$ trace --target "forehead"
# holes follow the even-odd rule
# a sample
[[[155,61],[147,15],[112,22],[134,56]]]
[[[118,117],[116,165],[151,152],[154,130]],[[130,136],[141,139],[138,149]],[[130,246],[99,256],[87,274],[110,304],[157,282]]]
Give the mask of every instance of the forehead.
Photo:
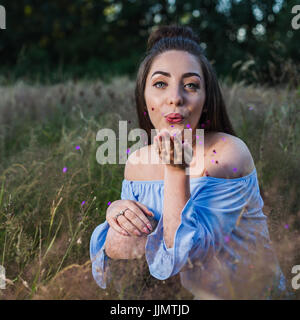
[[[171,50],[163,53],[157,56],[154,60],[149,71],[148,77],[151,77],[152,73],[158,70],[168,72],[172,75],[181,74],[187,72],[193,72],[197,71],[202,74],[202,69],[200,64],[197,58],[193,55],[185,51]]]

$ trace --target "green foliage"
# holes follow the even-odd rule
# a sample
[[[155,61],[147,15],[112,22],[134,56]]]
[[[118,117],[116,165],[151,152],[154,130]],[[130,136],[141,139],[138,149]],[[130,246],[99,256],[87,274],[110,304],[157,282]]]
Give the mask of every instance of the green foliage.
[[[146,49],[146,39],[156,25],[176,23],[191,26],[200,36],[201,44],[205,50],[209,59],[213,62],[218,75],[224,78],[230,77],[236,80],[245,80],[249,83],[271,84],[289,83],[293,86],[299,85],[299,48],[300,32],[291,28],[291,8],[297,4],[297,0],[285,1],[270,0],[264,1],[256,0],[226,1],[222,0],[205,1],[207,0],[145,1],[113,0],[109,1],[83,0],[70,1],[64,0],[41,1],[25,0],[4,0],[0,3],[5,6],[7,14],[7,29],[1,32],[0,52],[2,81],[13,81],[21,78],[27,81],[46,81],[57,82],[80,77],[95,79],[99,77],[104,78],[127,74],[131,77],[136,73],[138,64]],[[254,61],[249,66],[249,61]]]

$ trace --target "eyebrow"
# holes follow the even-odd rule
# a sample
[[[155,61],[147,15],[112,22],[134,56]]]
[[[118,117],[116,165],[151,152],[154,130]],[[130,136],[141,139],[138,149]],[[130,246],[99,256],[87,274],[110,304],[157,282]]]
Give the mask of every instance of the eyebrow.
[[[201,76],[197,73],[191,72],[187,72],[189,73],[185,73],[181,76],[184,78],[190,77],[192,76],[196,76],[200,78],[201,80]],[[171,77],[170,73],[162,71],[156,71],[152,74],[151,78],[156,74],[161,74],[168,77]]]

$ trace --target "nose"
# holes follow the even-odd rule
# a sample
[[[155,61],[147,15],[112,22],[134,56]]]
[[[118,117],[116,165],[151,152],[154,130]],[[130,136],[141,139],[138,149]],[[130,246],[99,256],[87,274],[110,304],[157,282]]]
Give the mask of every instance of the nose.
[[[178,106],[183,104],[183,100],[182,95],[180,91],[180,88],[174,88],[174,89],[169,91],[167,101],[168,105],[172,105]]]

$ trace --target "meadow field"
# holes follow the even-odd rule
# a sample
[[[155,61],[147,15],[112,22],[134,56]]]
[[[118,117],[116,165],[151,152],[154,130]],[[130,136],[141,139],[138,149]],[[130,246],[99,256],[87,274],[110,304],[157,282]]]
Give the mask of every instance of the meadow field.
[[[178,276],[162,282],[148,277],[136,280],[136,286],[129,296],[112,284],[105,291],[98,287],[92,277],[89,256],[89,241],[94,228],[104,221],[108,203],[120,199],[121,185],[124,175],[124,165],[99,164],[96,160],[96,152],[101,143],[96,141],[96,133],[103,128],[112,128],[117,134],[119,120],[129,120],[128,130],[138,127],[134,97],[134,82],[126,77],[118,77],[108,83],[103,81],[68,81],[56,85],[29,84],[19,81],[11,85],[0,85],[0,264],[6,268],[6,289],[0,290],[0,299],[191,299],[191,295],[178,285]],[[287,280],[287,286],[291,290],[292,267],[300,262],[300,88],[278,87],[246,86],[242,83],[223,81],[221,85],[230,117],[238,136],[246,143],[252,154],[257,169],[261,192],[265,205],[263,210],[268,219],[270,236],[279,261]],[[296,298],[300,299],[300,290],[294,290]],[[133,268],[129,264],[123,267]]]

